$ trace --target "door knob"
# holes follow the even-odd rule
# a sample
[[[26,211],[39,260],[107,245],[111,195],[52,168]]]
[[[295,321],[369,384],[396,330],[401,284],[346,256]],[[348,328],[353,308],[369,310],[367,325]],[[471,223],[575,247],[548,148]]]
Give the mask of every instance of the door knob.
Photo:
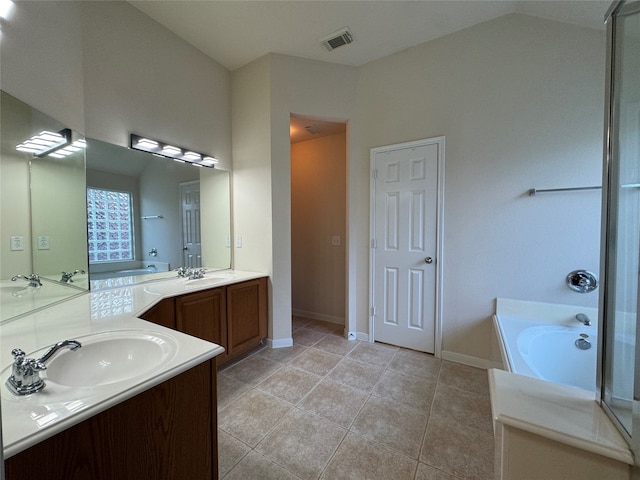
[[[426,257],[425,259],[425,263],[430,264],[433,262],[433,261],[432,257]]]

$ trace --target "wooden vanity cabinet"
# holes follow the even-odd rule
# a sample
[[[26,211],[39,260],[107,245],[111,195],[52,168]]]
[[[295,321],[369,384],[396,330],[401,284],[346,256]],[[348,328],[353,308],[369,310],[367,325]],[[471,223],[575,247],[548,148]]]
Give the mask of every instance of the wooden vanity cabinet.
[[[175,328],[179,331],[217,344],[225,348],[225,352],[219,357],[226,357],[227,343],[226,298],[226,289],[222,287],[180,296],[175,298]]]
[[[260,344],[263,339],[267,337],[267,276],[255,279],[165,299],[143,314],[141,318],[215,343],[225,348],[225,352],[216,358],[218,366],[247,352]]]
[[[217,455],[217,431],[216,368],[214,358],[129,399],[5,460],[5,476],[7,480],[94,480],[135,479],[183,479],[218,480]]]

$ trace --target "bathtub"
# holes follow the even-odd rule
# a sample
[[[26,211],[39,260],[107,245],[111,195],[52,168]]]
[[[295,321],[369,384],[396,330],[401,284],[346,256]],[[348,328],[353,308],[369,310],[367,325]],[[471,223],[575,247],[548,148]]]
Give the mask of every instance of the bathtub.
[[[496,313],[493,317],[505,369],[512,372],[561,384],[575,386],[586,390],[595,391],[598,336],[597,325],[597,309],[590,308],[502,299],[497,299]],[[585,313],[591,321],[591,326],[586,326],[574,318],[577,313]],[[584,350],[575,345],[578,339],[587,340],[592,346],[588,349]]]

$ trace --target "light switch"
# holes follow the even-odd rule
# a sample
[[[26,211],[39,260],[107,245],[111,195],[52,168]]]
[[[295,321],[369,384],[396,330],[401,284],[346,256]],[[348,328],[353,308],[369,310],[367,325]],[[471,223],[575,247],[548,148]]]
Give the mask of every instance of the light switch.
[[[341,237],[338,235],[334,235],[333,237],[332,235],[331,244],[333,246],[340,246],[341,244]]]
[[[49,250],[50,248],[49,236],[38,236],[37,239],[37,249],[40,250]]]
[[[225,239],[225,246],[227,247],[231,247],[231,236],[229,235],[227,235]]]
[[[20,236],[12,236],[10,240],[10,250],[13,251],[23,251],[24,249],[24,237]]]
[[[240,235],[236,235],[235,240],[235,244],[236,248],[241,248],[242,246],[242,236]]]

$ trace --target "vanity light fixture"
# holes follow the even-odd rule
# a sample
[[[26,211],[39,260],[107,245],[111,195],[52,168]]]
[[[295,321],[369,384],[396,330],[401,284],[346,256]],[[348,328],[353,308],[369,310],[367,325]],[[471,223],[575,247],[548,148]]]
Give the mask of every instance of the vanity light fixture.
[[[214,168],[214,165],[218,163],[218,160],[211,156],[196,152],[183,147],[179,147],[144,137],[134,134],[130,134],[130,148],[137,150],[144,151],[159,156],[167,157],[179,162],[188,163],[196,166]]]
[[[31,153],[36,157],[40,157],[51,156],[55,158],[62,158],[87,147],[85,139],[73,139],[73,132],[69,129],[64,129],[57,132],[43,131],[37,135],[35,135],[29,139],[22,142],[16,146],[16,150]]]

